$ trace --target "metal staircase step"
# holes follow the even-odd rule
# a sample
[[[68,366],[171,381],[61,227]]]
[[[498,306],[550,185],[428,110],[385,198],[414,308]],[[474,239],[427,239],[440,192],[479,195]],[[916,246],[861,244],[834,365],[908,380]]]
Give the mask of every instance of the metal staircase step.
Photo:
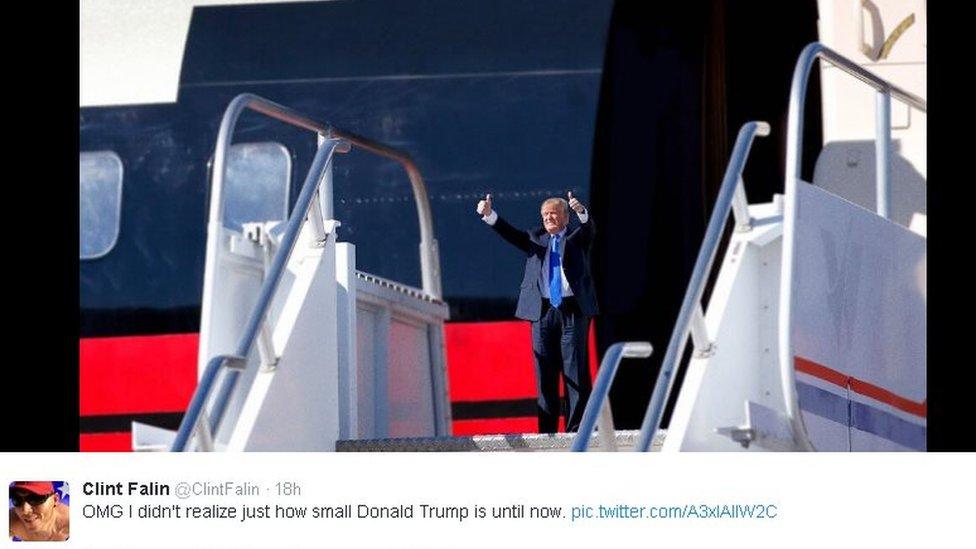
[[[360,440],[341,440],[336,442],[336,451],[345,452],[505,452],[568,451],[576,433],[533,434],[511,434],[444,437],[399,438]],[[636,446],[639,430],[617,430],[615,436],[618,451],[630,451]],[[652,451],[660,451],[666,434],[666,430],[659,430],[652,443]],[[598,433],[592,433],[588,447],[592,451],[600,451]]]

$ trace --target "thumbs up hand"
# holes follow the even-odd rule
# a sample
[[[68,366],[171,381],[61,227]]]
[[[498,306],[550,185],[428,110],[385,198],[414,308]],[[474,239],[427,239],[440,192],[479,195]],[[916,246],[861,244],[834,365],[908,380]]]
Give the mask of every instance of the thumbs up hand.
[[[569,207],[579,214],[583,214],[586,210],[585,206],[578,200],[574,198],[571,190],[568,194],[568,201]]]
[[[491,214],[492,210],[492,200],[490,194],[486,194],[485,199],[479,201],[477,208],[477,213],[483,217]]]

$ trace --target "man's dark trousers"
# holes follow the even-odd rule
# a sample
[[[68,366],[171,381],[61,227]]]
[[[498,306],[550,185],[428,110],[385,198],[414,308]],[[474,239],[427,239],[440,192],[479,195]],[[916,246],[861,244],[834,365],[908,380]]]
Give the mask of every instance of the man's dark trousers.
[[[591,388],[588,363],[587,339],[589,319],[599,312],[589,265],[589,253],[595,233],[593,218],[566,233],[561,265],[574,296],[564,296],[559,308],[552,309],[547,298],[548,290],[541,287],[541,272],[546,266],[546,255],[551,236],[541,227],[526,231],[516,229],[499,216],[492,228],[504,239],[524,252],[526,259],[515,317],[532,322],[532,339],[537,378],[539,425],[540,432],[547,433],[557,432],[559,413],[558,382],[560,370],[565,375],[564,388],[568,403],[566,431],[577,431]]]
[[[552,308],[547,299],[543,299],[542,316],[538,321],[532,322],[532,342],[536,371],[538,402],[539,433],[556,433],[560,414],[560,404],[558,386],[561,371],[564,377],[564,392],[568,403],[566,432],[577,431],[592,388],[589,370],[587,337],[589,318],[583,314],[574,298],[566,296],[558,308]]]

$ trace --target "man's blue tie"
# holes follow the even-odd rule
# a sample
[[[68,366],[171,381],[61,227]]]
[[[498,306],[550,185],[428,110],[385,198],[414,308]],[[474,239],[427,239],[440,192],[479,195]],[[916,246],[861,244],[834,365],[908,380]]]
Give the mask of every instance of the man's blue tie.
[[[552,248],[550,251],[549,268],[549,286],[550,302],[552,307],[557,307],[561,304],[562,298],[562,280],[560,268],[560,258],[559,247],[560,235],[555,235],[551,238]]]

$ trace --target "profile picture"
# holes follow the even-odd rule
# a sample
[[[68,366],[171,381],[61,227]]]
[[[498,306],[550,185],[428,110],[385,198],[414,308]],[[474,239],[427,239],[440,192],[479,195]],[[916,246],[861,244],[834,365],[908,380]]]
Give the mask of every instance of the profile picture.
[[[68,483],[61,481],[14,481],[9,486],[9,538],[14,541],[66,541],[69,536],[69,496]]]

